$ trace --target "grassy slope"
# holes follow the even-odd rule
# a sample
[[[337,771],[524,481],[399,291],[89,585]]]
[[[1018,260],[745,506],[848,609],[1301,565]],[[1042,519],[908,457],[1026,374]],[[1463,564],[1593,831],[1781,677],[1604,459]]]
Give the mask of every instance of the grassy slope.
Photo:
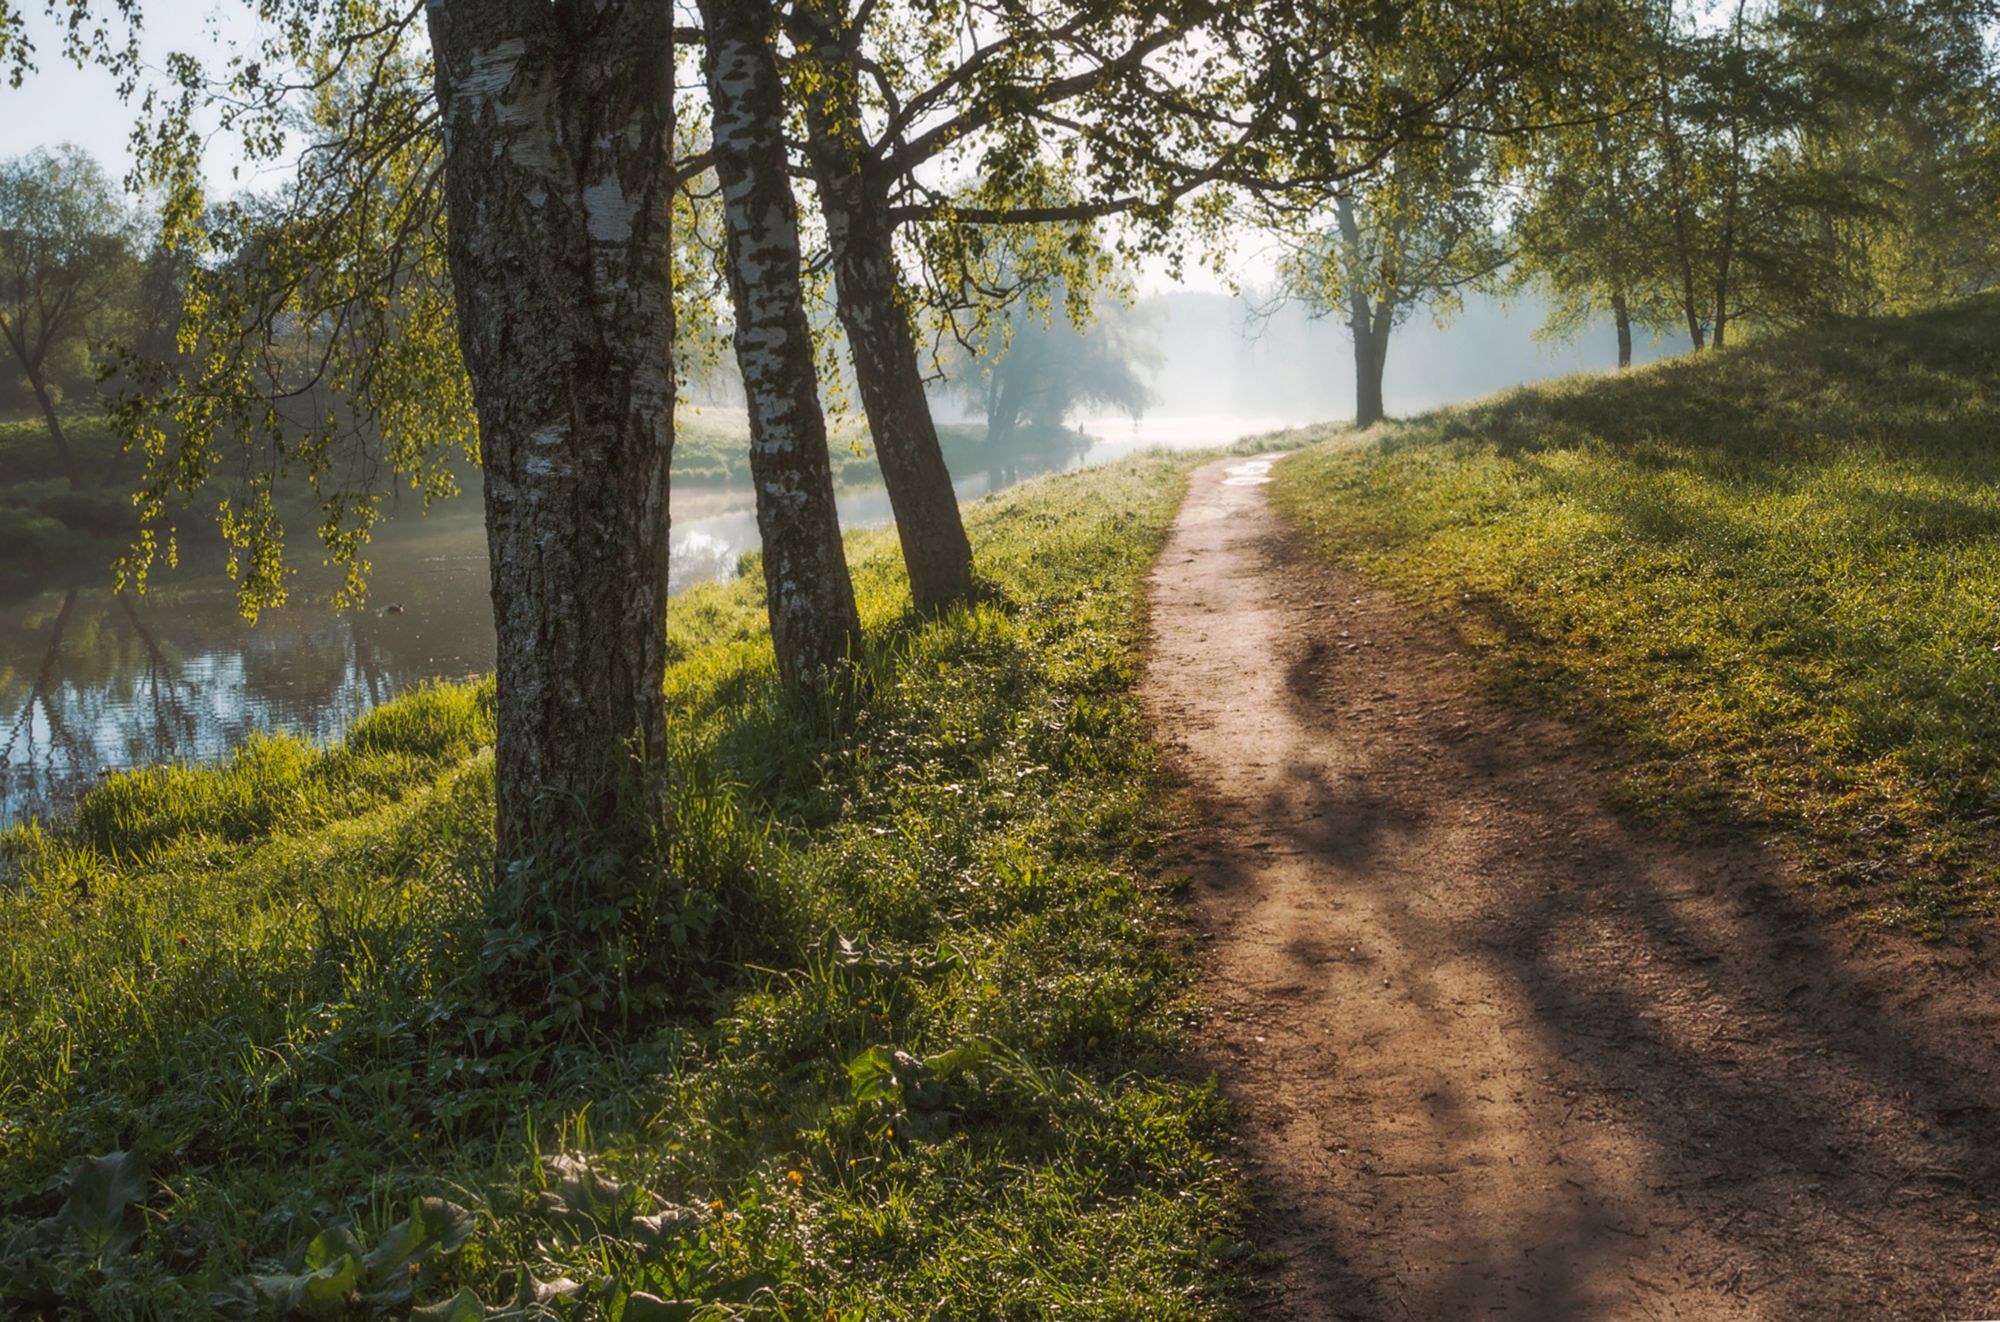
[[[125,1147],[144,1155],[155,1180],[139,1256],[114,1272],[14,1251],[106,1314],[144,1299],[174,1317],[220,1280],[276,1265],[319,1229],[351,1219],[368,1240],[414,1195],[447,1195],[479,1212],[473,1244],[421,1282],[420,1299],[468,1284],[497,1300],[514,1267],[685,1298],[758,1300],[787,1317],[1204,1317],[1226,1311],[1234,1188],[1213,1151],[1220,1103],[1168,1067],[1185,985],[1144,860],[1159,801],[1131,685],[1144,571],[1183,490],[1176,462],[1145,460],[1014,489],[973,508],[970,520],[995,600],[937,624],[910,621],[891,540],[856,538],[856,583],[871,630],[873,686],[854,739],[836,746],[776,703],[754,583],[706,586],[675,599],[670,699],[683,738],[680,870],[691,890],[731,904],[729,936],[758,968],[711,984],[696,1013],[597,1038],[538,1034],[534,1015],[480,999],[491,782],[486,697],[477,689],[430,689],[377,711],[329,753],[269,740],[222,768],[114,777],[62,832],[5,837],[16,881],[0,890],[0,1244],[58,1203],[50,1189],[71,1157]],[[566,1151],[690,1211],[659,1246],[616,1217],[604,1237],[578,1236],[535,1205],[550,1155]]]
[[[1326,551],[1454,618],[1508,680],[1631,737],[1641,755],[1623,787],[1635,806],[1698,810],[1781,831],[1864,918],[1929,933],[2000,910],[2000,442],[2000,295],[1988,295],[1916,317],[1851,323],[1610,377],[1573,378],[1426,416],[1371,437],[1332,439],[1279,468],[1279,499]]]

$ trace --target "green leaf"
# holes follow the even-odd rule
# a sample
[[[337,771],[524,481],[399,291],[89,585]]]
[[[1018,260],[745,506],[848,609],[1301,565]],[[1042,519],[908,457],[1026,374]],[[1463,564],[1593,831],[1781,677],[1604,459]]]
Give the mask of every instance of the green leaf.
[[[581,1156],[562,1154],[547,1159],[546,1166],[551,1187],[540,1195],[541,1210],[552,1219],[573,1223],[582,1222],[600,1226],[615,1224],[638,1203],[650,1205],[652,1199],[641,1190],[630,1190],[624,1185],[601,1175]]]
[[[700,1306],[698,1302],[666,1299],[645,1291],[635,1291],[627,1296],[620,1317],[621,1322],[690,1322]]]
[[[125,1256],[143,1229],[143,1218],[139,1210],[147,1189],[143,1163],[134,1155],[120,1151],[100,1157],[82,1158],[72,1164],[63,1188],[68,1199],[55,1218],[61,1228],[75,1235],[79,1245],[93,1262]]]
[[[852,1100],[859,1105],[879,1102],[894,1104],[900,1100],[901,1085],[897,1075],[897,1054],[891,1047],[878,1045],[863,1052],[848,1062],[845,1068],[849,1077]]]
[[[309,1271],[316,1271],[342,1262],[347,1258],[360,1256],[362,1247],[358,1238],[349,1227],[337,1227],[320,1233],[308,1244],[304,1257],[304,1264]]]
[[[409,1315],[411,1322],[482,1322],[488,1315],[486,1308],[470,1288],[464,1288],[451,1298],[412,1309]]]
[[[362,1257],[369,1284],[378,1287],[408,1284],[412,1266],[420,1267],[433,1259],[457,1252],[469,1239],[473,1226],[473,1216],[463,1207],[439,1198],[420,1198],[412,1201],[410,1217],[388,1228],[376,1246]]]
[[[300,1274],[249,1277],[249,1286],[260,1302],[267,1304],[282,1315],[295,1314],[310,1318],[335,1318],[340,1316],[363,1279],[361,1258],[352,1253],[342,1253],[316,1269]],[[315,1250],[327,1252],[330,1232],[316,1238],[308,1250],[309,1261]]]

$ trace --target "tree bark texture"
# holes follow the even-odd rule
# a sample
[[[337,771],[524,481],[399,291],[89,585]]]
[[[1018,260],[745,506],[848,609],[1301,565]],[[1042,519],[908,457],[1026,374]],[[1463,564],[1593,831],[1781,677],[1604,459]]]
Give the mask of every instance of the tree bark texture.
[[[794,692],[832,681],[859,654],[860,626],[837,519],[824,415],[819,401],[812,335],[804,301],[796,205],[788,176],[784,96],[773,48],[777,15],[768,0],[712,0],[703,7],[714,152],[724,205],[728,272],[736,323],[735,348],[750,418],[752,479],[755,486],[771,632],[781,681]]]
[[[1623,369],[1630,367],[1632,357],[1632,330],[1628,304],[1623,292],[1614,292],[1611,299],[1617,340],[1618,368]]]
[[[808,100],[809,153],[833,256],[838,315],[849,343],[861,396],[894,516],[916,607],[933,610],[969,596],[972,586],[972,554],[927,397],[916,342],[903,301],[886,188],[866,171],[854,135],[858,132],[859,109],[847,63],[837,52],[822,62],[819,93]]]
[[[428,14],[444,128],[450,258],[462,351],[471,378],[479,425],[497,653],[498,860],[502,868],[531,848],[535,829],[582,833],[611,825],[636,771],[663,758],[669,478],[674,404],[669,234],[672,133],[672,20],[669,7],[646,0],[430,0]]]
[[[1390,291],[1371,299],[1363,283],[1371,272],[1366,258],[1360,216],[1353,198],[1344,193],[1335,196],[1335,215],[1343,247],[1343,276],[1347,284],[1348,322],[1353,343],[1356,386],[1356,427],[1369,427],[1385,418],[1382,384],[1389,335],[1394,326],[1395,296]]]

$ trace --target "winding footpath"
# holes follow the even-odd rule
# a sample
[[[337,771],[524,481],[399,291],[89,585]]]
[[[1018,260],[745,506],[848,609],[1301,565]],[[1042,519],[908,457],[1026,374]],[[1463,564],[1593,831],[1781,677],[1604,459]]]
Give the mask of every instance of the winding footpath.
[[[2000,1003],[1988,959],[1976,950],[1879,942],[1857,951],[1850,929],[1818,908],[1776,855],[1751,847],[1691,847],[1618,816],[1603,801],[1613,755],[1554,722],[1484,700],[1449,631],[1421,624],[1386,595],[1308,556],[1267,501],[1268,460],[1227,459],[1199,470],[1153,579],[1145,700],[1200,815],[1186,859],[1212,1010],[1201,1060],[1239,1105],[1241,1150],[1275,1268],[1255,1315],[1290,1319],[2000,1318]]]

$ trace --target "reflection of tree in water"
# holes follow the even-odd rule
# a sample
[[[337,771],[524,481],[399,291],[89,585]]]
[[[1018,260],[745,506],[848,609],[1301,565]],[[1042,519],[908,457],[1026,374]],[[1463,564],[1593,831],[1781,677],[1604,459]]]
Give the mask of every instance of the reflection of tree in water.
[[[1083,457],[1091,444],[1088,436],[1064,427],[1030,429],[1015,433],[1005,441],[991,442],[984,446],[989,490],[998,491],[1044,473],[1066,470]]]
[[[55,675],[64,637],[79,594],[74,587],[66,593],[52,623],[42,657],[19,712],[9,728],[4,745],[0,745],[0,777],[4,777],[4,798],[21,798],[23,808],[38,807],[46,790],[37,785],[37,767],[46,760],[52,767],[59,750],[68,761],[74,762],[73,736],[63,718],[61,704],[50,699],[58,687]]]
[[[158,641],[134,606],[129,594],[118,593],[116,599],[133,631],[142,644],[146,659],[137,685],[146,693],[147,728],[153,748],[176,749],[191,746],[196,738],[195,718],[174,665],[165,655]]]
[[[259,731],[286,730],[317,742],[337,737],[352,721],[428,672],[397,667],[372,632],[366,643],[356,639],[356,621],[313,610],[274,612],[255,630],[198,597],[160,603],[72,590],[60,600],[29,671],[27,657],[16,654],[15,675],[31,677],[0,734],[0,824],[31,813],[47,814],[107,770],[221,757]],[[0,693],[10,686],[0,670]]]

